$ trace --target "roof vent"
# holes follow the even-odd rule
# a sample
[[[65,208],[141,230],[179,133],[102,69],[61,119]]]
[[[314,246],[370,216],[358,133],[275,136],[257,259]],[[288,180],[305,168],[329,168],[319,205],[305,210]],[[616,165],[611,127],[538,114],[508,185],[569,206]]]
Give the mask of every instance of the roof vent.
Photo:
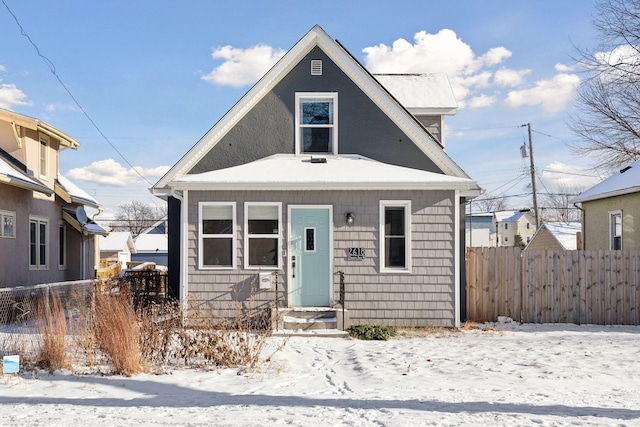
[[[327,158],[323,157],[311,157],[310,161],[312,162],[310,163],[327,163]]]
[[[316,60],[311,60],[311,75],[322,75],[322,60]]]
[[[623,173],[624,173],[630,169],[631,169],[631,166],[626,166],[626,167],[620,170],[621,175]]]

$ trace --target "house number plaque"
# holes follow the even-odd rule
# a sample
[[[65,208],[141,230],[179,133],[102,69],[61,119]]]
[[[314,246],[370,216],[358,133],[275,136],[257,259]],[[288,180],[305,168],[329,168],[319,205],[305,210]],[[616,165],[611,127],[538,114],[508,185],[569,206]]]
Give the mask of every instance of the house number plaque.
[[[349,247],[351,248],[347,248],[348,258],[348,260],[361,260],[365,259],[365,248],[359,247]]]

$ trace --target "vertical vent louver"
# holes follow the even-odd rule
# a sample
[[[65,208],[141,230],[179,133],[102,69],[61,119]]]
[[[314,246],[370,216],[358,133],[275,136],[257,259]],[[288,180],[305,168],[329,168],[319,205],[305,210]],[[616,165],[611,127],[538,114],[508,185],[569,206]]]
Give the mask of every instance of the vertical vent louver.
[[[311,60],[311,75],[322,75],[322,60]]]

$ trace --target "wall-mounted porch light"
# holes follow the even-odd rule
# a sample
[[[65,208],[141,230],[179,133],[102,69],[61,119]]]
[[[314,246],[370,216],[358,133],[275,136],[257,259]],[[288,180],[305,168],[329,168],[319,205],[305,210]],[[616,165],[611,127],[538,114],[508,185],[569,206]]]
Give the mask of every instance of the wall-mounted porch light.
[[[355,222],[355,216],[352,212],[348,212],[346,215],[346,223],[348,226],[352,226]]]

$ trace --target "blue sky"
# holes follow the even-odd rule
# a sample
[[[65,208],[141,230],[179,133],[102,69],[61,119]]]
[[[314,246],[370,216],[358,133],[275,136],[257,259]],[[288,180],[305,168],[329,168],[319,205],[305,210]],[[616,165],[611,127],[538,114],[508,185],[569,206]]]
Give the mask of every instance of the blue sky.
[[[309,6],[297,1],[119,1],[96,2],[88,1],[0,0],[0,107],[44,120],[80,141],[79,151],[64,151],[60,157],[60,171],[100,201],[108,209],[102,216],[113,217],[118,205],[135,199],[148,203],[162,203],[146,190],[220,119],[272,63],[317,23],[344,46],[372,72],[448,72],[459,102],[458,115],[446,118],[446,149],[449,155],[492,196],[510,193],[509,204],[516,208],[530,207],[526,160],[521,159],[519,148],[527,139],[525,123],[532,123],[536,167],[544,185],[538,191],[555,191],[558,182],[589,187],[596,181],[580,168],[591,167],[590,159],[572,157],[565,144],[574,138],[566,123],[581,74],[573,59],[577,47],[588,48],[596,44],[591,24],[595,0],[514,0],[327,1]],[[8,7],[49,64],[44,61],[22,33]],[[98,128],[91,123],[57,79],[57,75]],[[148,182],[130,170],[132,165],[139,169]]]

